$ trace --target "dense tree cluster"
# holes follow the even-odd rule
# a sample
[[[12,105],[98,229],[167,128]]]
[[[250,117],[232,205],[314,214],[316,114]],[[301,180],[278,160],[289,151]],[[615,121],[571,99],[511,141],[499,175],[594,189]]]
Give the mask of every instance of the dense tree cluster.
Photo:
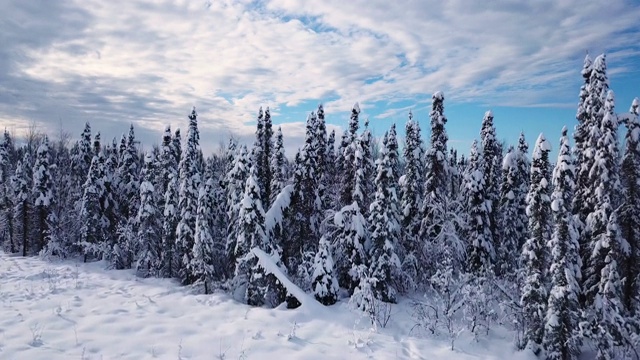
[[[231,140],[223,152],[206,157],[201,152],[196,108],[189,113],[186,139],[167,125],[160,145],[141,153],[132,124],[126,135],[105,145],[87,122],[78,140],[69,147],[65,138],[53,144],[46,135],[34,133],[22,147],[6,130],[0,144],[0,231],[3,251],[23,255],[80,256],[86,261],[104,260],[115,269],[134,268],[139,276],[176,278],[186,285],[201,286],[206,293],[227,288],[237,299],[256,306],[299,305],[298,301],[260,264],[252,249],[258,248],[267,253],[295,284],[328,306],[348,295],[359,309],[374,315],[379,303],[395,303],[400,295],[418,291],[442,297],[451,335],[455,312],[462,309],[474,335],[489,330],[500,304],[507,304],[519,345],[549,359],[577,359],[588,341],[599,359],[625,358],[639,344],[640,316],[640,145],[639,100],[634,100],[628,113],[616,113],[614,93],[608,87],[605,55],[585,59],[572,149],[567,128],[562,129],[557,160],[550,159],[552,142],[540,133],[530,158],[524,134],[512,145],[498,142],[492,111],[485,112],[477,139],[466,158],[449,149],[443,92],[432,94],[429,141],[423,142],[419,123],[410,112],[401,145],[394,125],[377,141],[365,121],[361,124],[359,104],[353,106],[348,126],[337,145],[335,131],[328,133],[322,104],[307,117],[304,144],[290,160],[285,155],[282,129],[274,131],[269,108],[258,110],[255,142],[250,149]],[[619,142],[618,132],[621,124],[627,126],[622,147]]]

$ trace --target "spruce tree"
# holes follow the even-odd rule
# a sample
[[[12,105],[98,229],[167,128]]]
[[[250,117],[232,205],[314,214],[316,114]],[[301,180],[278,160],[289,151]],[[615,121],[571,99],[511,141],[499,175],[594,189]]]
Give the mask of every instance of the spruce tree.
[[[593,233],[594,229],[589,226],[587,218],[596,211],[596,205],[601,202],[593,194],[600,181],[594,181],[593,167],[599,168],[596,158],[599,146],[603,136],[602,132],[603,120],[606,112],[604,108],[608,91],[608,79],[606,73],[606,56],[602,54],[596,58],[590,68],[587,89],[587,93],[582,106],[583,110],[578,109],[583,119],[578,121],[581,126],[581,132],[576,139],[576,144],[581,146],[582,152],[577,154],[579,169],[577,173],[577,185],[574,203],[574,212],[580,220],[580,243],[583,266],[589,266],[589,259],[591,255]],[[583,285],[586,295],[592,298],[598,280],[591,281],[588,269],[585,268],[583,272],[585,276],[584,280],[592,282]],[[606,219],[599,221],[598,232],[603,233],[606,226]],[[586,289],[591,286],[592,290]]]
[[[500,197],[500,216],[498,220],[498,226],[500,230],[500,241],[496,249],[497,256],[496,263],[496,273],[500,276],[511,276],[517,268],[518,264],[517,258],[519,257],[519,242],[520,232],[525,230],[517,227],[518,212],[520,204],[516,195],[519,190],[517,183],[518,170],[517,163],[517,154],[514,148],[510,147],[504,157],[502,166],[503,174]]]
[[[266,281],[263,270],[259,268],[257,259],[251,251],[252,248],[258,247],[264,250],[264,245],[266,240],[266,236],[264,226],[264,212],[260,198],[260,190],[256,178],[256,170],[252,167],[246,182],[243,198],[240,204],[238,219],[238,233],[234,255],[236,262],[234,283],[235,285],[235,291],[242,295],[244,300],[250,305],[257,306],[263,305],[265,301],[266,289]]]
[[[530,188],[527,197],[527,213],[529,217],[529,236],[522,250],[522,268],[524,283],[520,304],[525,314],[526,321],[524,339],[527,347],[536,354],[540,353],[542,345],[545,323],[544,317],[548,296],[545,281],[547,261],[546,247],[550,237],[551,218],[550,213],[551,208],[550,199],[549,153],[551,149],[550,145],[543,134],[539,135],[534,149],[532,159]]]
[[[431,122],[431,134],[430,145],[426,153],[426,177],[424,198],[421,210],[422,217],[421,230],[421,236],[427,247],[419,252],[428,256],[437,261],[440,250],[435,240],[443,230],[443,223],[442,212],[448,200],[448,178],[449,174],[447,158],[447,145],[448,137],[446,133],[445,126],[447,119],[444,114],[444,94],[439,91],[432,95],[432,109],[430,114]],[[426,279],[430,279],[434,271],[433,267],[426,265],[429,260],[422,258],[420,263],[425,264],[421,269]]]
[[[191,266],[191,271],[196,279],[203,282],[206,294],[211,293],[211,283],[215,276],[216,270],[214,267],[215,256],[214,247],[214,240],[212,236],[209,217],[213,210],[213,179],[208,179],[203,187],[199,190],[196,220],[195,236]]]
[[[140,185],[140,204],[136,220],[138,239],[137,268],[138,272],[144,276],[155,276],[159,275],[162,265],[162,226],[160,212],[158,206],[159,198],[159,194],[154,186],[155,178],[155,160],[152,154],[148,152],[145,156],[145,163],[141,175],[142,181]]]
[[[554,219],[554,230],[549,243],[551,259],[549,272],[551,288],[549,292],[544,334],[543,345],[546,352],[546,360],[564,360],[577,359],[580,351],[580,340],[576,331],[580,319],[579,306],[579,296],[580,292],[579,283],[581,269],[577,231],[571,209],[571,205],[575,183],[574,166],[566,126],[562,131],[558,159],[553,172],[553,185],[554,189],[551,195],[551,207]]]
[[[516,164],[517,168],[514,185],[516,190],[514,193],[515,197],[515,203],[519,204],[516,217],[513,220],[514,225],[519,235],[516,243],[518,244],[517,249],[518,253],[520,252],[527,238],[528,219],[527,210],[526,212],[527,204],[526,198],[530,184],[530,174],[531,162],[528,157],[528,145],[525,138],[524,133],[521,132],[519,139],[518,146],[516,150]]]
[[[5,130],[3,139],[0,145],[0,203],[2,219],[0,221],[4,225],[3,236],[5,241],[3,245],[4,250],[9,253],[17,253],[19,245],[16,242],[15,236],[14,215],[14,205],[11,184],[11,178],[13,173],[15,160],[15,151],[11,137],[7,130]]]
[[[312,276],[312,281],[311,285],[315,298],[324,305],[332,305],[336,303],[338,299],[338,294],[339,288],[337,279],[335,273],[333,258],[331,254],[331,246],[328,240],[323,236],[319,241],[318,250],[315,255],[314,266],[314,270]]]
[[[249,166],[248,152],[246,146],[242,146],[236,155],[230,171],[227,173],[225,182],[226,184],[226,212],[228,228],[226,241],[227,275],[229,278],[234,276],[237,260],[236,255],[237,241],[240,230],[238,226],[239,220],[239,214],[242,204],[246,183],[249,173]]]
[[[137,214],[140,194],[139,185],[138,153],[137,153],[135,136],[133,124],[132,124],[127,135],[124,149],[121,149],[119,167],[117,171],[119,180],[119,207],[123,223],[133,219]]]
[[[630,327],[634,324],[625,321],[622,300],[621,280],[618,271],[618,264],[616,259],[620,259],[621,255],[619,225],[618,227],[617,211],[613,211],[608,220],[607,225],[606,235],[597,241],[602,253],[605,253],[604,261],[593,302],[593,307],[587,311],[586,321],[580,325],[584,336],[591,338],[594,342],[597,350],[596,359],[601,360],[610,360],[624,358],[631,358],[630,354],[624,354],[620,347],[630,345],[630,337],[626,326]],[[637,333],[638,329],[633,330]]]
[[[474,141],[471,148],[468,170],[465,176],[463,187],[466,200],[464,206],[464,212],[466,215],[466,223],[464,227],[464,232],[469,242],[468,248],[467,265],[468,272],[481,276],[486,273],[491,267],[495,253],[493,246],[490,228],[489,215],[489,209],[486,201],[482,157],[478,150],[478,142]]]
[[[14,222],[16,226],[16,243],[20,246],[21,250],[22,256],[28,256],[31,252],[31,244],[29,240],[29,234],[31,229],[29,227],[29,218],[31,213],[31,209],[29,196],[31,191],[30,186],[28,167],[30,162],[29,153],[25,152],[22,160],[17,163],[15,171],[11,179],[12,190],[13,194],[14,216]]]
[[[352,109],[348,129],[343,136],[343,140],[341,146],[342,154],[338,154],[342,157],[341,162],[342,166],[341,170],[342,180],[341,178],[340,199],[341,206],[346,206],[352,204],[353,200],[353,188],[355,181],[356,174],[355,161],[355,144],[358,140],[357,133],[359,126],[359,120],[360,108],[358,103],[355,103]]]
[[[622,264],[621,275],[625,280],[623,287],[623,303],[632,316],[640,313],[640,276],[640,241],[640,205],[640,191],[637,186],[640,179],[640,124],[637,119],[640,111],[640,100],[635,97],[630,110],[630,118],[626,121],[627,132],[625,138],[625,148],[621,168],[622,197],[624,200],[621,207],[619,219],[621,235],[628,245],[628,251]]]
[[[273,204],[275,200],[282,190],[287,184],[287,180],[286,159],[284,149],[283,136],[281,128],[279,126],[276,133],[275,145],[273,151],[272,158],[270,163],[271,169],[270,200],[269,203]]]
[[[604,266],[607,254],[602,247],[598,246],[607,236],[607,224],[612,213],[618,206],[618,197],[621,191],[619,179],[618,158],[618,146],[617,133],[618,121],[614,109],[614,97],[613,92],[609,90],[603,110],[604,114],[601,119],[600,128],[592,128],[592,136],[597,136],[597,144],[592,167],[589,174],[590,188],[590,198],[594,206],[593,211],[586,217],[586,225],[583,236],[588,235],[588,251],[590,255],[585,266],[584,290],[586,297],[587,304],[592,304],[600,282],[601,273]]]
[[[487,111],[483,119],[481,131],[483,169],[485,188],[485,194],[489,210],[489,218],[492,240],[494,248],[498,248],[500,243],[500,236],[499,229],[497,225],[499,217],[499,201],[501,174],[501,166],[502,154],[501,147],[496,138],[495,127],[493,121],[494,117],[492,111]]]
[[[49,232],[48,219],[52,213],[53,197],[53,181],[50,166],[49,143],[46,134],[37,150],[37,154],[33,172],[33,187],[32,194],[34,201],[34,210],[35,216],[34,227],[34,231],[36,238],[34,242],[34,252],[39,253],[46,245],[46,240]]]
[[[420,228],[421,220],[419,216],[420,208],[422,201],[424,172],[423,159],[423,150],[419,124],[413,120],[413,115],[409,111],[409,118],[405,127],[405,143],[403,155],[405,166],[404,175],[399,178],[401,197],[401,221],[403,232],[402,246],[405,254],[403,262],[403,270],[410,278],[415,278],[418,272],[418,262],[417,258],[419,249],[418,233]]]
[[[82,227],[80,232],[81,236],[79,245],[81,246],[83,253],[85,262],[99,253],[97,250],[104,237],[104,220],[101,207],[101,196],[103,193],[103,181],[104,175],[102,172],[102,168],[99,162],[99,156],[94,156],[90,166],[86,181],[83,186],[83,194],[81,206]]]
[[[183,284],[190,284],[194,282],[195,278],[190,268],[195,234],[195,224],[197,211],[198,191],[200,184],[200,172],[198,166],[199,142],[199,134],[197,124],[197,114],[194,107],[191,113],[188,117],[190,121],[187,137],[187,142],[185,145],[179,167],[179,186],[178,207],[180,215],[178,225],[176,231],[176,255],[179,262],[177,271],[180,279]]]
[[[377,174],[374,181],[376,188],[374,200],[371,205],[369,219],[371,246],[368,250],[369,254],[369,274],[376,279],[373,289],[375,297],[385,302],[395,302],[397,290],[395,286],[397,274],[401,265],[396,252],[400,236],[399,213],[399,201],[396,188],[397,184],[394,180],[392,162],[387,148],[383,145],[381,151],[380,158],[377,162]]]

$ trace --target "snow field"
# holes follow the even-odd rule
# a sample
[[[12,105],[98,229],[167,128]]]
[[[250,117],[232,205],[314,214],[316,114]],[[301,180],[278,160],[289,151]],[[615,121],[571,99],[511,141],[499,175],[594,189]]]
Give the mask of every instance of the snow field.
[[[73,261],[49,261],[36,258],[15,257],[0,252],[0,359],[16,360],[95,359],[458,359],[534,359],[531,354],[515,351],[508,333],[499,329],[491,337],[476,343],[465,333],[457,340],[455,352],[450,351],[446,339],[425,339],[412,332],[411,301],[404,299],[392,308],[392,319],[386,328],[372,329],[367,319],[360,317],[345,301],[319,311],[317,303],[294,310],[254,308],[239,303],[225,294],[197,295],[194,288],[182,287],[170,279],[138,279],[132,270],[104,270],[105,264],[101,262],[87,264]]]

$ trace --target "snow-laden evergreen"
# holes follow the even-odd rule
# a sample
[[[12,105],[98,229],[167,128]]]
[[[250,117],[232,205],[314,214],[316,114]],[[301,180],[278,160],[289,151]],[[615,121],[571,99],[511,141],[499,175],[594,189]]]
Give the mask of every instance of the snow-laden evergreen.
[[[442,230],[442,219],[439,215],[448,200],[448,178],[450,174],[448,167],[447,154],[447,144],[448,138],[445,129],[447,119],[444,114],[444,94],[439,91],[432,95],[432,104],[430,116],[431,120],[431,138],[429,147],[426,152],[426,159],[425,163],[427,175],[424,188],[425,192],[421,209],[422,219],[420,232],[422,241],[426,242],[428,248],[422,249],[421,253],[426,255],[433,260],[437,259],[439,255],[434,242]],[[434,272],[433,266],[427,265],[430,261],[424,258],[419,260],[423,265],[421,270],[428,280]]]
[[[136,220],[138,234],[137,260],[136,267],[138,271],[145,276],[158,276],[162,267],[162,226],[160,212],[158,206],[159,194],[154,186],[155,178],[155,159],[152,153],[145,154],[145,161],[141,176],[142,181],[140,185],[140,204]]]
[[[615,211],[609,217],[604,238],[600,240],[598,252],[605,254],[602,268],[597,286],[597,290],[592,299],[593,306],[587,311],[586,320],[580,325],[584,336],[590,338],[594,341],[597,350],[596,359],[601,360],[608,360],[630,358],[635,351],[637,355],[637,338],[635,344],[631,334],[638,334],[639,329],[634,324],[627,321],[624,316],[624,306],[622,302],[622,282],[618,270],[618,264],[617,259],[621,259],[620,236],[617,215]]]
[[[33,170],[33,185],[32,196],[34,200],[34,210],[35,214],[34,229],[35,240],[33,246],[33,252],[39,252],[46,247],[46,238],[49,232],[49,217],[52,213],[53,199],[53,181],[50,166],[49,143],[48,138],[46,134],[37,150],[36,159]]]
[[[419,241],[418,236],[422,219],[419,218],[420,208],[422,202],[424,171],[423,155],[424,153],[421,136],[419,123],[413,120],[413,115],[410,111],[408,120],[405,126],[405,141],[403,154],[405,167],[404,174],[399,179],[401,198],[402,247],[405,253],[402,266],[405,273],[412,279],[416,279],[418,272]]]
[[[580,292],[579,281],[581,277],[581,266],[579,254],[578,235],[571,210],[571,206],[575,184],[575,172],[566,126],[562,131],[558,158],[553,173],[553,192],[551,196],[551,208],[554,219],[554,229],[549,244],[551,258],[549,271],[550,283],[551,287],[548,298],[543,343],[547,360],[562,360],[577,359],[580,352],[581,339],[576,331],[580,318],[580,307],[579,300]]]
[[[269,203],[273,204],[278,195],[287,184],[288,179],[287,176],[286,160],[284,146],[283,136],[281,127],[277,128],[274,147],[271,161],[270,162],[271,172],[270,195]]]
[[[138,208],[140,192],[139,187],[139,175],[138,158],[134,128],[132,123],[129,129],[125,144],[125,148],[121,151],[118,171],[119,185],[119,199],[120,213],[125,220],[135,216]]]
[[[524,279],[524,285],[520,302],[526,318],[524,340],[527,348],[537,354],[541,352],[545,323],[545,318],[548,296],[545,279],[548,270],[547,247],[551,233],[551,208],[550,191],[551,185],[549,155],[551,147],[544,134],[540,134],[534,148],[532,158],[530,187],[527,197],[527,213],[529,217],[529,237],[523,246],[521,259],[522,265],[522,275]]]
[[[273,150],[273,132],[270,112],[268,106],[265,111],[260,107],[256,121],[256,138],[251,152],[252,158],[252,163],[256,168],[256,180],[261,189],[261,198],[264,205],[269,206],[270,194],[270,186],[272,177],[270,163]]]
[[[640,124],[637,119],[640,111],[640,100],[636,97],[632,103],[630,111],[631,116],[626,123],[627,130],[625,138],[625,146],[620,175],[622,187],[622,204],[619,217],[621,235],[628,245],[628,251],[622,264],[621,277],[625,279],[623,286],[623,302],[627,310],[633,315],[640,314],[640,226],[640,191],[638,184],[640,177]]]
[[[520,189],[517,183],[518,178],[517,155],[516,151],[513,147],[509,147],[503,159],[502,166],[503,177],[500,196],[500,216],[498,220],[498,227],[500,231],[500,241],[497,245],[496,252],[496,273],[500,276],[512,276],[518,267],[519,241],[520,233],[526,229],[517,228],[518,211],[520,206],[518,192]]]
[[[483,168],[485,193],[489,214],[489,218],[493,247],[498,248],[501,242],[500,233],[498,226],[499,216],[499,199],[502,167],[501,168],[502,156],[502,149],[496,137],[496,131],[493,121],[494,117],[492,111],[487,111],[484,116],[480,133],[481,139]]]
[[[211,282],[215,279],[220,279],[222,274],[221,268],[216,269],[214,265],[217,256],[222,254],[216,254],[214,240],[211,231],[211,225],[209,219],[213,206],[213,179],[208,179],[203,187],[199,189],[195,227],[194,244],[192,252],[192,259],[189,265],[193,276],[199,281],[204,283],[205,294],[211,293]]]
[[[620,192],[618,157],[618,142],[617,135],[618,121],[614,109],[614,93],[609,90],[604,106],[600,126],[592,128],[592,136],[597,138],[593,165],[589,173],[590,198],[594,206],[593,210],[587,217],[583,236],[588,236],[588,243],[583,245],[588,247],[589,257],[585,265],[584,276],[585,274],[583,289],[585,293],[587,303],[591,304],[598,289],[602,270],[605,266],[606,250],[601,244],[607,240],[607,225],[614,210],[618,208]],[[620,244],[616,246],[622,254],[626,253],[628,246]]]
[[[104,173],[98,156],[93,157],[86,181],[83,186],[83,194],[80,214],[82,218],[81,238],[78,245],[81,247],[84,254],[84,260],[87,261],[91,256],[96,256],[98,247],[105,237],[106,220],[103,215],[101,205],[101,197],[104,192]]]
[[[227,259],[227,277],[232,277],[235,271],[237,259],[235,255],[235,251],[237,244],[238,234],[240,230],[238,226],[240,208],[244,195],[246,183],[249,173],[249,165],[248,152],[246,146],[241,146],[234,159],[231,169],[227,173],[225,180],[226,188],[225,187],[226,199],[226,213],[228,226],[225,250]]]
[[[341,146],[341,152],[337,155],[342,158],[339,162],[342,166],[340,170],[341,177],[340,198],[340,205],[345,206],[350,205],[353,201],[353,187],[355,183],[356,172],[355,161],[355,144],[358,140],[357,132],[359,127],[359,122],[360,108],[358,103],[355,103],[352,109],[348,129],[343,135]]]
[[[163,277],[176,277],[179,265],[179,260],[176,255],[176,231],[179,221],[178,200],[178,187],[179,181],[177,164],[178,154],[177,149],[174,145],[174,139],[171,134],[169,126],[162,141],[160,164],[162,171],[162,181],[165,185],[164,191],[161,195],[163,199],[162,206],[159,210],[162,211],[163,218],[162,227],[162,248],[161,263],[162,261],[161,273]]]
[[[22,256],[30,255],[32,251],[29,236],[30,229],[29,226],[29,218],[31,210],[30,197],[31,190],[30,185],[30,179],[29,168],[30,160],[29,153],[25,152],[22,160],[17,163],[13,176],[11,178],[11,185],[14,209],[13,209],[15,229],[14,241],[21,250]]]
[[[190,265],[192,258],[192,253],[195,237],[195,226],[197,210],[198,194],[201,180],[198,166],[199,142],[199,133],[197,125],[197,114],[194,107],[189,117],[190,122],[187,137],[187,141],[182,152],[182,157],[179,166],[179,198],[178,207],[180,215],[178,225],[176,231],[176,255],[179,261],[179,267],[177,270],[180,280],[185,284],[189,284],[195,282],[195,277],[190,269]]]
[[[578,164],[576,193],[574,203],[574,213],[580,218],[580,237],[581,255],[584,266],[588,266],[592,247],[592,232],[589,228],[587,217],[596,211],[597,200],[593,194],[600,181],[594,181],[595,174],[594,167],[598,168],[602,165],[597,164],[597,150],[602,139],[602,127],[605,114],[605,103],[609,88],[606,70],[606,58],[603,54],[596,57],[588,72],[585,65],[585,70],[589,75],[586,97],[583,106],[584,110],[579,110],[582,114],[583,119],[581,128],[575,143],[583,148],[582,153],[578,153]],[[606,225],[607,219],[601,219],[598,231],[603,232]],[[585,270],[585,281],[589,281],[589,271]],[[583,286],[593,287],[597,282]],[[585,288],[587,294],[594,292]]]
[[[321,303],[325,305],[332,305],[336,303],[338,298],[339,285],[335,273],[333,258],[331,252],[331,244],[324,236],[319,240],[318,250],[315,255],[314,266],[314,270],[312,276],[312,281],[311,285],[315,298]]]
[[[479,276],[492,269],[492,265],[495,254],[491,233],[489,215],[490,210],[486,199],[485,178],[483,172],[482,156],[478,151],[478,142],[474,141],[471,148],[468,170],[464,177],[463,190],[465,201],[464,208],[466,219],[463,230],[468,242],[467,259],[467,270],[470,272]]]
[[[387,302],[396,302],[396,285],[401,266],[397,251],[400,239],[399,208],[399,201],[397,191],[397,184],[394,180],[393,165],[388,148],[383,144],[380,155],[380,159],[377,160],[377,174],[374,181],[376,188],[374,200],[370,206],[368,222],[371,241],[371,246],[368,250],[369,254],[369,275],[376,279],[373,289],[374,295],[377,299]]]

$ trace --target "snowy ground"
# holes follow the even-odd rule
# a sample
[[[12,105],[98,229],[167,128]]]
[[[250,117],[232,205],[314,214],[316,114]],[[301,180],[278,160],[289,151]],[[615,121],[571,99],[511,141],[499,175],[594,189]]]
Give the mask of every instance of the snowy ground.
[[[446,339],[424,339],[410,332],[412,326],[410,301],[406,300],[393,307],[393,315],[387,328],[372,330],[367,320],[358,316],[345,302],[320,310],[307,306],[296,310],[252,308],[238,303],[225,294],[194,295],[192,289],[178,286],[174,281],[162,279],[139,279],[130,271],[105,271],[103,263],[85,264],[73,261],[51,262],[36,258],[13,257],[0,252],[0,359],[47,359],[352,359],[533,359],[533,355],[514,351],[510,335],[499,329],[487,339],[475,342],[464,334],[457,342],[455,351],[450,351]]]

